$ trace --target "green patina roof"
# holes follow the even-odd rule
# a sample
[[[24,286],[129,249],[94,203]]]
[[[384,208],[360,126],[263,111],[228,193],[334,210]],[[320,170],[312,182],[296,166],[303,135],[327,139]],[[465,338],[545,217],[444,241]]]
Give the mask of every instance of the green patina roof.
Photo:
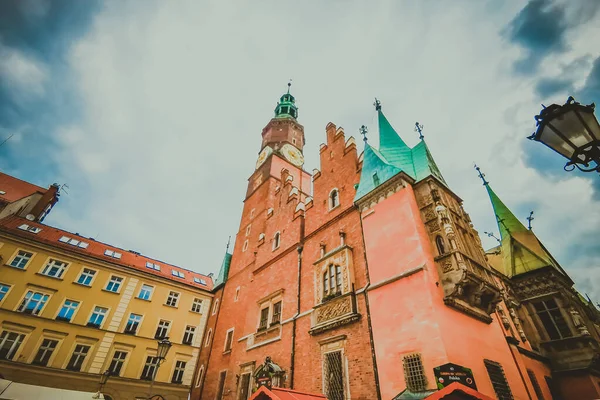
[[[393,128],[381,110],[378,108],[379,138],[379,151],[367,144],[365,148],[360,182],[355,197],[355,201],[361,198],[373,190],[376,186],[373,180],[373,175],[377,173],[380,185],[402,171],[417,181],[433,175],[443,183],[446,184],[425,142],[422,141],[411,149],[401,138]]]
[[[294,96],[289,93],[290,88],[291,84],[288,84],[288,90],[286,94],[282,95],[275,109],[275,118],[292,118],[296,119],[298,115],[298,110],[295,104],[295,100]]]
[[[214,287],[215,289],[222,285],[227,281],[229,273],[232,256],[233,255],[227,252],[226,252],[218,275],[216,279],[215,280]]]
[[[490,198],[493,207],[501,237],[501,241],[504,271],[507,276],[510,277],[549,266],[552,266],[562,273],[566,275],[559,265],[541,243],[532,231],[528,229],[521,223],[504,203],[499,198],[491,188],[489,184],[485,183],[486,188]]]
[[[355,198],[355,201],[363,197],[374,189],[402,171],[402,170],[387,162],[381,153],[365,142],[365,148],[363,160],[363,165],[359,184]]]

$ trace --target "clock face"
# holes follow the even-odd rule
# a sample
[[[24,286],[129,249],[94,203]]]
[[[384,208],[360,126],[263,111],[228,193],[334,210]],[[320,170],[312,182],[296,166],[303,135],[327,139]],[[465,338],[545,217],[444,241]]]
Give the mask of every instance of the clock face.
[[[273,151],[271,147],[267,146],[259,153],[259,154],[256,165],[256,169],[257,169],[263,164],[270,154],[272,154]]]
[[[299,167],[304,163],[304,159],[302,153],[298,149],[291,145],[286,143],[282,146],[281,150],[281,154],[289,161],[293,164]]]

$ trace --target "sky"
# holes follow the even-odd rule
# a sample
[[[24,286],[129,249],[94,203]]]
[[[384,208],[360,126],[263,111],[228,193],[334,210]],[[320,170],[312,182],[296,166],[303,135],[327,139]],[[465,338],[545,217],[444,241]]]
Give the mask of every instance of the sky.
[[[487,249],[497,243],[483,232],[499,233],[487,194],[472,165],[477,162],[495,191],[522,221],[534,210],[533,230],[574,279],[578,289],[600,302],[600,176],[563,171],[564,159],[541,144],[526,139],[535,129],[534,117],[544,104],[564,103],[570,94],[585,104],[600,100],[600,51],[594,38],[600,37],[600,2],[593,0],[390,1],[220,1],[206,0],[154,1],[7,0],[0,2],[0,144],[0,170],[45,187],[55,182],[64,185],[59,203],[44,222],[202,273],[218,272],[229,236],[236,239],[247,182],[260,149],[261,134],[290,78],[306,137],[306,171],[318,167],[318,147],[325,139],[325,126],[331,121],[355,137],[363,123],[376,132],[374,96],[381,100],[385,115],[408,144],[416,145],[415,120],[424,125],[424,136],[448,184],[462,199]]]

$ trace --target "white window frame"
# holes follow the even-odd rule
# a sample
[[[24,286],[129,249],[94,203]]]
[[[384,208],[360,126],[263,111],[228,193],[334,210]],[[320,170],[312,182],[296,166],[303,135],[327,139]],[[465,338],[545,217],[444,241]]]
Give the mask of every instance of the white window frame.
[[[144,315],[136,313],[130,312],[128,317],[127,318],[124,323],[123,332],[132,335],[137,336],[139,333],[142,324],[144,319]],[[137,321],[137,326],[134,332],[131,332],[127,331],[127,326],[129,325],[130,319],[134,316],[139,317],[139,321]]]
[[[182,338],[182,344],[193,345],[194,339],[197,331],[197,327],[192,325],[186,325],[184,329],[184,334]],[[188,328],[192,328],[191,335],[191,339],[189,343],[186,343],[185,341],[186,337],[190,332],[188,330]]]
[[[36,348],[32,353],[30,362],[28,363],[35,365],[42,365],[40,364],[34,364],[34,361],[42,347],[45,340],[49,340],[56,341],[56,346],[52,350],[52,352],[45,366],[47,367],[51,367],[54,360],[59,350],[62,343],[62,338],[51,336],[42,335]]]
[[[83,286],[90,287],[92,286],[95,280],[98,275],[98,270],[89,267],[83,266],[79,274],[74,282],[75,283]],[[79,281],[82,276],[85,272],[83,271],[88,270],[93,272],[91,279],[89,283],[90,284],[80,283]]]
[[[122,255],[122,254],[114,250],[108,249],[107,248],[104,252],[104,255],[110,257],[117,259],[121,259]]]
[[[95,304],[94,304],[88,317],[86,321],[86,326],[91,323],[92,316],[96,313],[96,308],[104,309],[107,311],[103,314],[104,316],[102,320],[102,321],[97,328],[98,329],[102,329],[102,327],[107,320],[110,313],[110,308],[108,307],[103,306]]]
[[[143,283],[142,283],[139,290],[137,298],[141,300],[150,301],[151,301],[153,296],[155,287],[151,285]],[[142,293],[145,289],[146,288],[150,288],[148,298],[145,298],[141,297]]]
[[[48,257],[39,272],[42,275],[53,278],[62,280],[64,277],[67,270],[69,266],[68,262],[60,260],[56,258]],[[59,273],[58,276],[48,274],[54,267],[58,268]]]
[[[259,306],[258,316],[256,329],[257,331],[261,330],[262,331],[268,329],[272,326],[276,325],[280,325],[283,321],[283,308],[284,304],[283,299],[283,294],[282,290],[278,290],[266,298],[259,300],[258,304]],[[273,323],[272,319],[273,319],[274,304],[279,303],[277,302],[281,302],[280,318],[278,323]],[[267,322],[266,327],[261,329],[261,311],[268,308],[267,318]]]
[[[78,345],[84,346],[88,346],[89,348],[81,363],[81,367],[77,372],[86,372],[86,368],[88,363],[91,358],[91,354],[93,354],[94,348],[94,344],[86,341],[75,341],[70,352],[68,357],[66,357],[64,365],[64,369],[68,371],[72,371],[76,372],[76,370],[69,369],[67,368],[76,350]]]
[[[251,231],[251,225],[253,224],[248,224],[245,231],[245,235],[246,237],[250,235]]]
[[[237,302],[239,299],[240,290],[241,290],[240,286],[238,286],[235,291],[234,300],[234,302]]]
[[[206,286],[207,284],[206,280],[202,278],[196,277],[194,277],[194,282],[199,284],[204,285]]]
[[[233,351],[232,350],[234,341],[234,328],[231,328],[226,331],[223,350],[224,353]],[[228,337],[231,332],[231,346],[228,350],[227,347],[227,343]]]
[[[3,292],[3,296],[0,299],[0,307],[6,299],[10,293],[13,286],[13,285],[8,284],[6,283],[0,282],[0,296]],[[5,287],[8,289],[5,291],[1,288]]]
[[[196,313],[202,313],[203,303],[204,302],[203,299],[198,298],[194,298],[191,306],[190,311]],[[195,308],[196,305],[198,308],[197,310],[193,309]]]
[[[22,224],[18,226],[18,230],[19,229],[32,233],[36,234],[42,231],[42,229],[38,227],[27,225],[29,224]]]
[[[37,289],[27,288],[25,292],[20,300],[16,305],[15,311],[22,313],[27,309],[27,306],[31,300],[32,297],[36,294],[40,294],[43,296],[47,296],[41,307],[38,308],[39,304],[32,310],[38,309],[37,313],[32,312],[31,315],[37,316],[41,315],[52,296],[52,294],[48,292],[41,290]],[[27,299],[27,303],[24,303],[28,294],[28,293],[32,293],[31,298]],[[23,306],[22,310],[19,309]]]
[[[179,292],[174,291],[170,290],[166,300],[164,304],[167,306],[171,307],[178,308],[179,302],[181,298],[181,293]],[[176,299],[174,305],[168,304],[171,297]],[[173,294],[174,294],[174,296],[170,296]]]
[[[273,251],[277,250],[280,247],[281,243],[281,235],[280,231],[277,231],[274,235],[273,237],[272,250]]]
[[[213,332],[212,328],[209,328],[209,329],[206,336],[204,347],[208,347],[210,345],[212,337],[212,332]]]
[[[249,242],[248,239],[246,239],[243,244],[242,248],[242,252],[243,252],[247,251]]]
[[[66,236],[62,236],[58,241],[62,243],[70,244],[70,245],[81,248],[86,249],[89,245],[89,243],[76,239]]]
[[[12,344],[8,353],[12,353],[10,358],[7,358],[7,360],[18,360],[21,352],[23,350],[24,344],[27,338],[27,334],[23,332],[17,330],[7,329],[2,329],[0,332],[0,348],[4,347],[9,335],[12,333],[18,335],[16,339]],[[3,338],[2,336],[6,331],[6,334]]]
[[[122,287],[124,286],[125,278],[121,276],[113,274],[111,274],[104,288],[105,291],[113,293],[120,294]],[[118,283],[118,287],[116,291],[112,290],[109,289],[109,285],[112,283],[114,278],[119,279],[121,280]]]
[[[341,205],[340,198],[340,192],[338,188],[334,188],[329,192],[328,199],[328,210],[330,211],[335,209]],[[332,197],[332,195],[335,191],[337,194],[336,198],[337,200],[337,204],[333,204]]]
[[[172,276],[174,276],[180,278],[185,279],[185,275],[183,271],[178,270],[174,269],[171,270]]]
[[[185,372],[188,367],[189,361],[180,359],[176,359],[174,363],[173,364],[173,369],[171,372],[171,377],[169,381],[169,383],[173,384],[182,385],[184,382],[184,378]],[[180,382],[174,383],[173,380],[174,377],[176,372],[180,372],[181,374],[181,378]],[[182,369],[178,369],[178,363],[184,363],[185,365]]]
[[[151,262],[146,262],[146,268],[152,269],[157,271],[161,271],[161,266],[158,264]]]
[[[127,363],[130,357],[132,351],[130,349],[126,348],[119,347],[115,347],[112,352],[110,358],[107,358],[108,363],[106,367],[106,371],[110,371],[112,375],[114,373],[110,368],[114,359],[115,359],[115,354],[116,352],[125,353],[126,355],[124,359],[122,360],[121,367],[118,374],[110,376],[123,376],[124,372],[125,372],[127,367]]]
[[[165,338],[169,336],[172,325],[173,325],[171,320],[161,319],[159,319],[154,334],[154,338],[157,339],[158,339],[157,333],[159,328],[163,329],[165,328],[161,326],[161,322],[165,322],[168,323],[165,334],[162,336],[161,337],[161,338]]]
[[[62,303],[62,304],[58,309],[56,315],[54,319],[57,320],[63,308],[65,308],[67,302],[76,302],[77,304],[78,305],[74,308],[72,307],[68,307],[69,309],[74,311],[73,312],[71,318],[67,321],[61,319],[60,321],[72,323],[75,318],[78,311],[82,302],[78,300],[76,300],[69,298],[65,298]]]
[[[35,256],[37,253],[20,248],[17,248],[13,254],[10,260],[11,261],[6,264],[9,266],[16,269],[21,270],[27,270],[27,268],[31,261]],[[12,265],[17,257],[20,257],[19,253],[21,252],[26,253],[31,255],[27,260],[23,266],[23,268]],[[25,258],[26,257],[22,257],[21,256],[20,261]]]
[[[195,385],[196,388],[201,386],[202,380],[204,373],[204,364],[202,364],[198,370],[198,372],[196,376]]]
[[[213,305],[212,311],[212,315],[215,315],[217,313],[219,304],[219,299],[215,299],[215,301]]]

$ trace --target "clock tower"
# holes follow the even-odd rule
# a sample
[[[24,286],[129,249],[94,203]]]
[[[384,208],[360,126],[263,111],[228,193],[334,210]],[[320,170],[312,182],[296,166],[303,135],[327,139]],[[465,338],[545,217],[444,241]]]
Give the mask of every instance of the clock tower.
[[[269,122],[262,131],[262,141],[256,164],[256,170],[250,178],[247,196],[254,192],[266,179],[269,174],[280,178],[280,172],[273,168],[286,168],[292,177],[300,179],[304,158],[302,151],[305,143],[304,128],[297,120],[298,112],[294,97],[290,92],[291,83],[288,83],[288,92],[282,95],[274,111],[275,115]],[[272,155],[278,156],[273,159]]]

